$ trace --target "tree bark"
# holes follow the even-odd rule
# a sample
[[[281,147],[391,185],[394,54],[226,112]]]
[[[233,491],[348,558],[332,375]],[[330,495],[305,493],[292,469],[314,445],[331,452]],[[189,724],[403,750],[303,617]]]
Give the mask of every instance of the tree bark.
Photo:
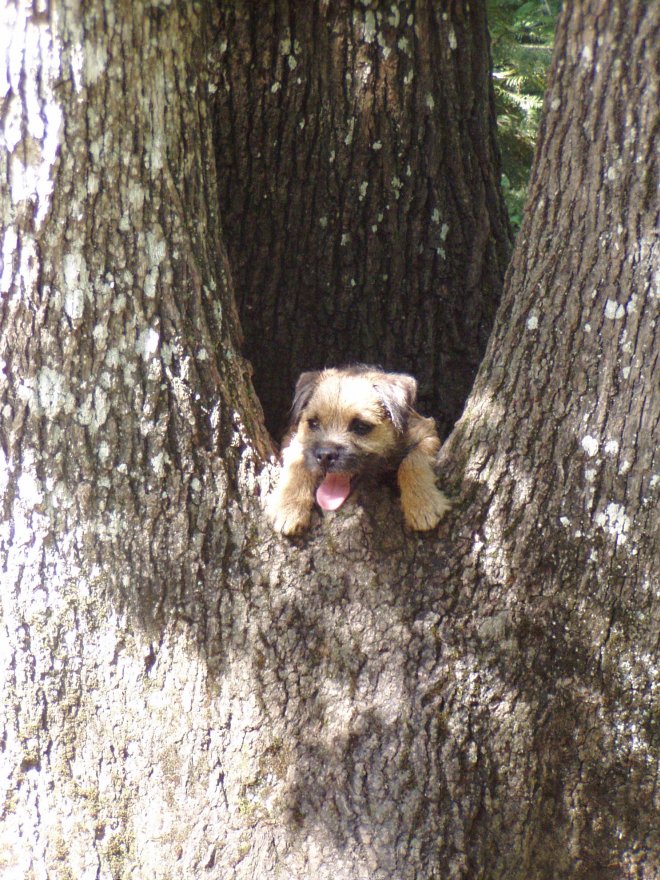
[[[201,876],[227,813],[218,748],[226,727],[227,703],[217,706],[212,671],[225,648],[220,635],[234,595],[227,569],[239,564],[242,494],[255,484],[255,461],[267,454],[269,440],[237,346],[238,326],[220,232],[205,67],[207,19],[197,5],[70,3],[41,11],[27,3],[5,4],[0,25],[3,52],[2,248],[0,342],[2,374],[0,439],[2,607],[0,781],[0,875],[10,877],[91,878]],[[215,791],[208,804],[195,799],[209,783]]]
[[[277,436],[284,427],[295,381],[302,370],[359,361],[415,374],[419,381],[421,409],[435,416],[444,437],[460,415],[485,349],[510,252],[509,227],[499,188],[500,167],[496,139],[484,3],[433,3],[421,0],[393,4],[283,2],[252,3],[218,3],[220,35],[216,56],[216,150],[225,236],[232,265],[247,354],[255,368],[255,383],[269,425]]]
[[[626,5],[583,0],[564,10],[531,197],[492,340],[464,415],[443,451],[443,480],[457,494],[456,512],[431,536],[407,533],[388,487],[367,489],[335,515],[316,516],[309,536],[292,542],[271,535],[256,496],[269,483],[268,440],[239,348],[230,271],[220,232],[204,54],[211,23],[196,4],[58,4],[57,16],[19,5],[4,9],[0,38],[8,41],[0,195],[3,224],[0,328],[1,438],[0,865],[8,877],[305,878],[556,880],[657,877],[657,613],[653,593],[658,571],[657,344],[659,74],[652,61],[660,30],[660,8],[638,0]]]
[[[497,696],[480,740],[492,767],[489,803],[499,803],[497,822],[485,819],[484,854],[495,847],[494,831],[502,854],[487,876],[599,878],[654,877],[658,875],[657,780],[658,769],[657,700],[659,615],[657,607],[659,496],[657,437],[660,418],[658,387],[658,268],[660,264],[657,136],[660,119],[660,80],[655,47],[660,36],[660,6],[645,3],[613,4],[594,0],[566,5],[558,26],[554,63],[527,206],[494,332],[464,415],[443,454],[470,503],[467,516],[472,522],[472,548],[461,555],[462,577],[471,587],[463,622],[473,621],[482,682],[476,700],[480,713],[487,709],[489,692]]]

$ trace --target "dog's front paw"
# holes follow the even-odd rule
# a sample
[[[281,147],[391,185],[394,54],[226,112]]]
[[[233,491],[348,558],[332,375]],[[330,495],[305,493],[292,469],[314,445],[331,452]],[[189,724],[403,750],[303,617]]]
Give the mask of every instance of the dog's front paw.
[[[405,499],[402,495],[402,504],[405,521],[410,528],[417,531],[428,531],[436,526],[451,507],[451,500],[434,486],[428,486],[422,491],[417,491],[413,499]]]
[[[298,535],[309,527],[311,516],[311,508],[305,506],[283,503],[276,493],[268,500],[266,511],[275,531],[288,536]]]

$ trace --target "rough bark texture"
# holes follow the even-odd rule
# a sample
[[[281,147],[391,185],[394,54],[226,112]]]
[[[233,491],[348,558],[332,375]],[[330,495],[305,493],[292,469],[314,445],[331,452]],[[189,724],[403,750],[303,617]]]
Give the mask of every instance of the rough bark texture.
[[[235,349],[237,326],[217,217],[217,196],[203,72],[205,22],[192,4],[108,3],[57,3],[57,9],[40,11],[29,4],[5,4],[1,13],[3,138],[0,160],[2,239],[0,350],[3,383],[0,397],[1,585],[0,875],[14,878],[191,877],[224,823],[214,805],[195,802],[213,772],[217,797],[222,800],[212,742],[223,725],[206,718],[197,701],[212,706],[205,665],[218,653],[223,573],[235,545],[229,526],[253,478],[249,449],[267,450],[262,420]]]
[[[57,17],[7,7],[0,34],[11,46],[4,99],[2,187],[1,427],[0,868],[9,878],[295,878],[299,880],[559,880],[650,880],[659,874],[653,798],[657,797],[657,612],[652,603],[658,568],[657,356],[658,200],[657,184],[658,72],[649,59],[660,41],[658,4],[585,2],[566,6],[529,207],[495,334],[465,414],[444,452],[445,474],[459,497],[456,511],[435,535],[407,534],[388,488],[369,488],[336,515],[317,516],[310,536],[293,543],[272,537],[259,511],[255,463],[268,447],[238,347],[229,274],[219,234],[201,38],[210,25],[197,7],[108,3],[59,5]]]
[[[658,271],[660,267],[658,133],[660,129],[660,74],[656,58],[660,37],[660,5],[641,2],[622,4],[594,0],[568,5],[558,28],[555,60],[526,213],[489,350],[464,416],[444,453],[467,495],[475,522],[471,554],[463,555],[464,581],[478,588],[463,599],[477,629],[482,659],[476,711],[491,710],[483,739],[494,773],[485,789],[499,804],[496,817],[482,813],[483,831],[497,832],[502,855],[488,876],[599,878],[657,877],[660,871],[658,827],[658,660],[659,490],[658,431],[660,427]]]
[[[396,3],[328,2],[242,2],[218,3],[221,35],[216,52],[216,148],[224,225],[246,345],[268,424],[277,435],[284,426],[295,380],[304,369],[361,361],[413,373],[419,379],[421,410],[436,417],[445,436],[462,411],[490,332],[510,251],[508,223],[499,188],[499,166],[489,74],[490,61],[484,3],[436,3],[423,0]]]

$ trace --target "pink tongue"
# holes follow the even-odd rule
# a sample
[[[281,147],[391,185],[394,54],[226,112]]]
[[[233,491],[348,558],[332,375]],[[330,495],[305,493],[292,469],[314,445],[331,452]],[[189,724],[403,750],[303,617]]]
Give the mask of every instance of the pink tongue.
[[[332,473],[327,475],[319,486],[316,493],[316,498],[317,502],[322,509],[330,511],[336,510],[344,503],[350,492],[350,476],[340,473]]]

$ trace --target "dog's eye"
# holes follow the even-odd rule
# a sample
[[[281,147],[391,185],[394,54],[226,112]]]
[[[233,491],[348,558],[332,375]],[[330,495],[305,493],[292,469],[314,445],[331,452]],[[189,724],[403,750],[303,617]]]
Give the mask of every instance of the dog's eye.
[[[358,418],[354,418],[349,425],[349,431],[359,436],[364,436],[373,431],[374,425],[366,422]]]
[[[307,421],[308,428],[312,431],[317,431],[320,426],[320,421],[316,418],[309,418]]]

